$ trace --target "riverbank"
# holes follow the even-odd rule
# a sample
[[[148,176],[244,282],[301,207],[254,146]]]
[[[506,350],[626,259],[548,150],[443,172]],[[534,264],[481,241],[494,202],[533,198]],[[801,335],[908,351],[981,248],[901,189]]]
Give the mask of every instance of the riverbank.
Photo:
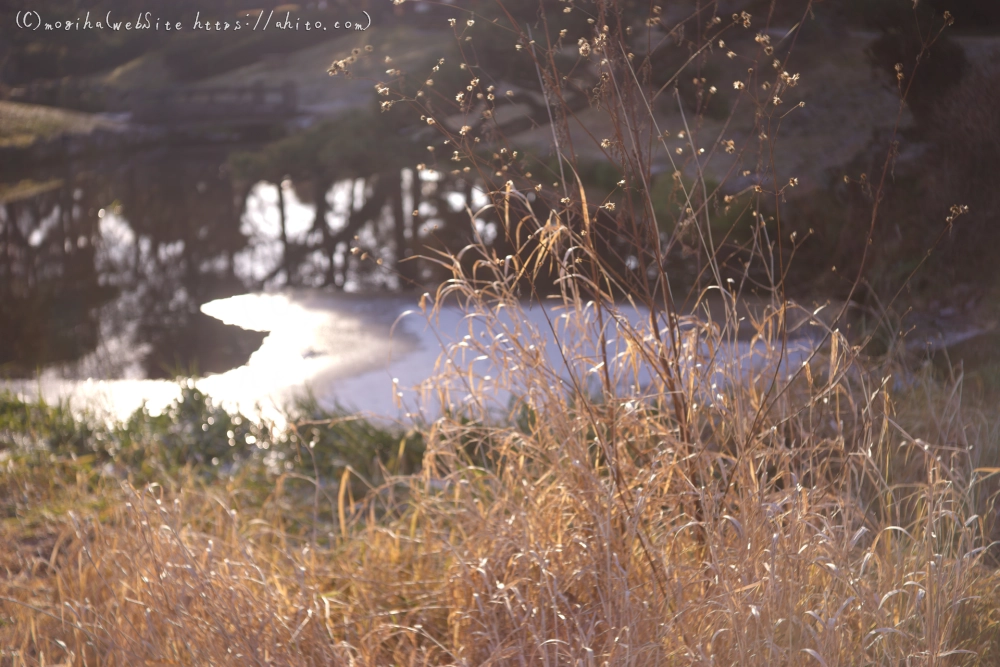
[[[106,151],[114,151],[137,147],[162,140],[163,133],[153,128],[135,126],[122,119],[107,115],[86,113],[45,106],[0,100],[0,158],[8,167],[27,162],[70,158]]]

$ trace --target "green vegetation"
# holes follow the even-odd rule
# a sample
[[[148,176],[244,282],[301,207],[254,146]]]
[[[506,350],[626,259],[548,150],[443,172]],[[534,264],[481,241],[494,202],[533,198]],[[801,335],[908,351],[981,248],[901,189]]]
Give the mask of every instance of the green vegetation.
[[[115,127],[114,123],[89,114],[28,104],[0,101],[0,147],[24,147],[29,146],[39,140],[46,140],[67,134],[88,134],[97,129]]]
[[[66,402],[52,405],[41,400],[28,402],[8,392],[0,393],[0,447],[10,455],[67,459],[98,469],[106,469],[136,485],[193,474],[208,482],[233,475],[319,474],[325,479],[338,479],[348,467],[362,485],[380,482],[386,472],[405,475],[419,469],[424,444],[416,432],[407,433],[321,408],[308,394],[291,406],[287,417],[299,428],[279,432],[265,422],[240,414],[231,414],[216,405],[188,381],[181,382],[181,396],[158,415],[141,408],[122,423],[110,423],[89,412],[74,412]]]
[[[63,185],[63,181],[59,179],[53,179],[43,182],[38,182],[30,180],[23,180],[15,184],[6,184],[0,185],[0,204],[17,201],[23,199],[28,199],[41,193],[50,191],[58,188]]]

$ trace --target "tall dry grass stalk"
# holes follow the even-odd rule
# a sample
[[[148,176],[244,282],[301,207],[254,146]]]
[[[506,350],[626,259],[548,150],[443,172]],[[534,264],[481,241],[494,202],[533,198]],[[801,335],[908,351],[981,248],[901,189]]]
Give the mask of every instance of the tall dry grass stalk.
[[[265,503],[239,510],[239,482],[209,494],[124,489],[106,520],[69,521],[48,555],[6,583],[5,664],[69,664],[912,665],[992,664],[997,659],[996,576],[988,558],[995,527],[984,437],[974,438],[955,393],[934,399],[931,411],[907,407],[917,392],[890,362],[874,363],[831,322],[794,314],[782,291],[790,242],[781,229],[780,200],[795,176],[775,174],[772,152],[786,108],[774,102],[794,86],[762,30],[753,43],[750,15],[718,16],[715,2],[702,3],[685,23],[699,52],[730,41],[753,70],[733,104],[756,114],[758,130],[742,148],[702,134],[675,91],[686,141],[666,143],[641,53],[613,1],[578,7],[595,19],[579,43],[578,77],[592,76],[594,101],[612,119],[607,158],[620,171],[620,188],[598,202],[577,176],[567,81],[556,65],[558,27],[542,20],[529,32],[507,14],[512,56],[531,58],[551,113],[557,168],[534,180],[511,157],[505,170],[477,152],[480,144],[512,157],[516,148],[496,132],[494,100],[427,105],[428,96],[400,99],[421,105],[491,195],[490,209],[474,215],[494,220],[509,253],[483,242],[439,258],[454,274],[424,306],[430,319],[455,300],[468,312],[469,336],[447,347],[427,397],[447,409],[425,428],[427,451],[420,474],[393,478],[361,499],[351,494],[348,471],[330,498],[275,492]],[[730,156],[758,176],[744,204],[752,232],[737,250],[746,260],[736,273],[720,259],[733,245],[711,222],[723,190],[709,191],[703,161]],[[676,220],[659,221],[650,194],[656,156],[665,154],[673,174]],[[669,256],[683,243],[697,250],[702,274],[687,298],[671,282]],[[804,357],[792,357],[789,323],[805,319],[818,332]],[[740,305],[746,285],[761,283],[771,301],[746,322]],[[323,503],[332,539],[318,542],[308,506]],[[471,58],[466,63],[475,91],[490,85]],[[548,302],[544,322],[528,314],[527,300]]]

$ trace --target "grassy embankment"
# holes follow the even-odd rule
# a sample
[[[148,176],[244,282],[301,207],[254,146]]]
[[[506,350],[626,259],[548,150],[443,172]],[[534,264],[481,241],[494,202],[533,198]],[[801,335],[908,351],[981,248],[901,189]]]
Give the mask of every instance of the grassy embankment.
[[[66,135],[87,135],[98,129],[112,129],[120,127],[120,124],[89,114],[42,106],[5,101],[0,102],[0,148],[19,148],[28,147],[38,141],[43,141]]]

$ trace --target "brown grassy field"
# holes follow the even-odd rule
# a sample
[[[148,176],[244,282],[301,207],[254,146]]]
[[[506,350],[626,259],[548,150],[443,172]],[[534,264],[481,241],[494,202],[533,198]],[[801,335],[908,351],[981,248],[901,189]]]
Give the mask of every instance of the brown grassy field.
[[[468,170],[492,195],[488,210],[512,250],[504,257],[482,242],[439,259],[454,276],[421,302],[429,318],[446,302],[460,301],[470,314],[470,335],[442,351],[441,373],[426,384],[427,396],[447,407],[443,416],[412,431],[386,434],[376,454],[362,448],[375,430],[332,454],[317,442],[343,419],[300,419],[290,438],[255,430],[256,456],[221,466],[170,457],[170,448],[202,436],[201,416],[143,437],[80,427],[62,412],[7,399],[0,428],[0,496],[3,502],[0,595],[0,665],[73,665],[991,665],[1000,660],[1000,580],[995,549],[997,446],[996,418],[964,395],[961,378],[940,378],[902,356],[869,353],[865,336],[848,339],[833,320],[816,316],[813,352],[803,363],[789,363],[789,323],[815,316],[791,310],[783,281],[795,237],[782,230],[779,201],[797,178],[773,166],[781,118],[798,102],[792,76],[778,63],[756,17],[697,15],[685,25],[702,41],[740,43],[757,74],[729,86],[755,131],[737,145],[698,132],[695,114],[667,139],[648,103],[650,91],[622,24],[607,20],[617,3],[595,3],[594,22],[569,41],[609,123],[593,141],[622,180],[598,201],[576,176],[568,109],[552,101],[554,158],[550,171],[517,162],[517,146],[491,131],[493,84],[475,73],[466,90],[397,95],[397,82],[383,83],[386,101],[412,106],[448,144],[428,170]],[[710,191],[702,160],[727,160],[757,175],[731,225],[746,224],[740,246],[750,260],[736,272],[721,257],[732,237],[717,224],[723,190]],[[530,58],[546,97],[562,90],[554,50],[513,21],[504,28],[512,57]],[[664,253],[681,243],[701,259],[702,273],[687,295],[675,294]],[[649,190],[654,155],[666,154],[675,171],[670,222],[659,220]],[[527,298],[549,300],[563,316],[536,330],[519,315]],[[872,227],[893,166],[889,157],[873,176]],[[738,301],[753,283],[770,302],[745,320]],[[678,301],[699,302],[713,295],[713,320],[681,314]],[[469,127],[454,131],[436,119],[466,114]],[[499,416],[493,400],[498,389],[516,397]],[[637,322],[624,314],[633,303],[651,315]],[[615,239],[628,257],[611,257],[606,240]],[[418,438],[422,452],[418,465],[405,465]],[[454,25],[460,45],[473,25]],[[467,359],[492,363],[489,375]],[[541,353],[554,339],[559,354]]]

